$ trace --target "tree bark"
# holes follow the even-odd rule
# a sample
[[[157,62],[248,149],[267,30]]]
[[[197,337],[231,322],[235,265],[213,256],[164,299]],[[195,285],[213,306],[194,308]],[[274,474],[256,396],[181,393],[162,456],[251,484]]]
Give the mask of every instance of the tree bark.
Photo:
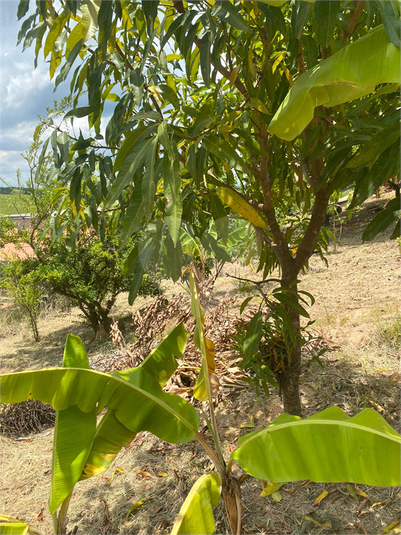
[[[291,350],[278,378],[285,412],[289,414],[300,416],[302,415],[302,407],[300,398],[299,385],[300,376],[302,364],[301,360],[301,327],[299,314],[288,306],[286,310],[290,318],[294,331],[294,336],[295,340],[290,340],[290,335],[286,332],[288,346]],[[289,270],[282,267],[282,277],[281,286],[286,289],[290,288],[297,293],[297,286],[295,283],[298,277],[298,271],[292,267]],[[295,292],[293,298],[297,301],[299,301]]]

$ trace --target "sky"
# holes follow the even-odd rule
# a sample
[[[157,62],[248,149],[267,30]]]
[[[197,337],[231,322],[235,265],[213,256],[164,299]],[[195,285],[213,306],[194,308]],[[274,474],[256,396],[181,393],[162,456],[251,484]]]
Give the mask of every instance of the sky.
[[[54,100],[59,100],[65,95],[68,88],[62,85],[53,93],[53,82],[49,79],[48,66],[43,59],[43,48],[39,54],[38,68],[34,70],[34,44],[22,53],[22,42],[17,48],[16,44],[21,22],[17,20],[17,9],[19,0],[0,0],[0,178],[12,186],[17,186],[17,169],[21,170],[22,182],[26,182],[28,175],[28,167],[20,154],[27,150],[32,140],[33,133],[38,123],[38,115],[46,116],[46,106],[52,106]]]

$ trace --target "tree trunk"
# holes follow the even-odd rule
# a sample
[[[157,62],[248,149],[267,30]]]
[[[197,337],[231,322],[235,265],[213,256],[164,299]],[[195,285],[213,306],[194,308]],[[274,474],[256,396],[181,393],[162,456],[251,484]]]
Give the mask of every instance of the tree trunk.
[[[288,307],[286,311],[290,317],[294,332],[294,336],[295,340],[291,340],[289,334],[286,334],[288,347],[291,347],[291,352],[285,365],[282,369],[278,379],[283,401],[284,411],[289,414],[300,416],[302,415],[302,409],[299,388],[299,383],[302,363],[301,362],[301,326],[299,313],[295,312],[292,308]],[[283,288],[291,288],[295,293],[297,290],[297,286],[295,283],[299,274],[293,269],[287,271],[283,267],[282,276],[282,280],[281,284]],[[298,301],[296,294],[292,297]]]

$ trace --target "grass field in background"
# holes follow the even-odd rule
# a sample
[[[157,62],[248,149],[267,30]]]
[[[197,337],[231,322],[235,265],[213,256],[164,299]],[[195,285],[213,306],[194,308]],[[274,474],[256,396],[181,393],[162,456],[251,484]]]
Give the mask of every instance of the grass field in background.
[[[24,200],[20,198],[20,196],[16,194],[0,194],[0,215],[4,216],[16,214],[22,213],[20,214],[27,213],[29,210],[27,204],[25,204]]]

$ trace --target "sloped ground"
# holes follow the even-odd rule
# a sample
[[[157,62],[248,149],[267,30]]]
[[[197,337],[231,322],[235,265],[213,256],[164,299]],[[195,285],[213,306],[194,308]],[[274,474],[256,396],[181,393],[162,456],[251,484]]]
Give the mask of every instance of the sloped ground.
[[[310,317],[317,320],[313,327],[330,350],[321,358],[321,366],[314,362],[304,368],[301,387],[306,417],[335,403],[352,415],[366,407],[373,407],[399,430],[399,356],[401,341],[400,255],[397,243],[388,241],[388,234],[379,235],[373,243],[360,244],[361,233],[383,199],[368,201],[362,210],[342,229],[339,244],[332,248],[328,267],[313,257],[308,273],[303,277],[302,287],[317,298]],[[142,432],[103,475],[78,484],[71,502],[69,528],[90,534],[167,533],[186,495],[196,478],[212,467],[197,443],[178,446],[163,443],[152,435]],[[331,485],[300,482],[284,485],[280,490],[280,502],[260,495],[260,482],[248,477],[242,485],[243,503],[243,529],[245,533],[362,533],[375,534],[399,519],[401,490],[339,484]],[[269,424],[283,410],[277,392],[267,398],[256,398],[254,392],[244,388],[222,341],[238,319],[237,309],[227,302],[240,286],[231,279],[222,277],[217,282],[207,310],[209,318],[220,308],[209,328],[216,331],[218,370],[223,384],[217,410],[224,452],[228,457],[240,435]],[[1,438],[0,512],[30,521],[40,529],[50,533],[51,521],[47,506],[50,477],[52,430],[21,440]],[[35,345],[27,331],[8,320],[0,349],[3,371],[60,365],[66,332],[78,333],[86,342],[92,336],[75,310],[68,314],[49,315],[40,322],[42,341]],[[92,365],[103,369],[132,365],[140,346],[134,344],[129,355],[124,349],[116,350],[109,344],[89,349]],[[117,312],[128,346],[134,341],[128,318],[133,313],[121,298]],[[170,386],[190,398],[191,376],[187,369]],[[221,505],[216,509],[217,533],[226,531]],[[231,274],[251,278],[255,276],[239,265],[227,269]],[[144,318],[149,300],[140,299],[134,308]],[[167,292],[168,299],[181,290],[172,284]],[[152,328],[157,331],[157,321],[163,327],[159,310]],[[326,490],[328,495],[316,506],[314,501]],[[140,501],[144,503],[127,516],[128,511]],[[188,359],[195,358],[191,345]]]

